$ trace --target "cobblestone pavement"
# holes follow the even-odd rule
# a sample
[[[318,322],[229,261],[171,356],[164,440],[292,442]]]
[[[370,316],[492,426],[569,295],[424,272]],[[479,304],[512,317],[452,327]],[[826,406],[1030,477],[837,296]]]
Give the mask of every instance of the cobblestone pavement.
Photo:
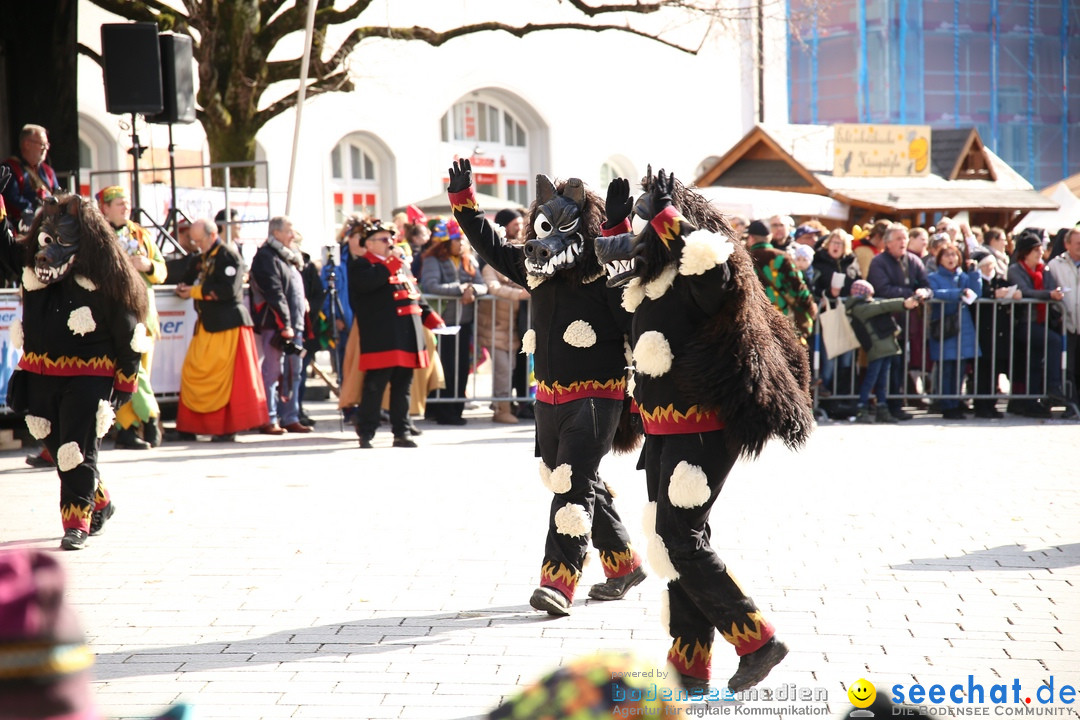
[[[246,434],[234,445],[172,442],[150,452],[106,450],[101,470],[119,510],[105,532],[81,552],[64,554],[74,601],[96,654],[95,683],[100,706],[108,717],[147,717],[176,700],[192,702],[204,718],[460,718],[480,716],[518,688],[559,663],[598,649],[626,649],[661,664],[668,644],[658,620],[659,579],[651,577],[618,603],[577,602],[572,617],[552,620],[531,610],[526,602],[537,580],[550,496],[539,483],[531,425],[493,426],[489,411],[472,411],[468,427],[448,429],[424,423],[420,450],[391,449],[388,434],[379,434],[375,450],[361,452],[325,402],[314,406],[317,433],[279,438]],[[809,688],[817,702],[752,699],[696,707],[711,714],[750,710],[836,714],[847,708],[847,686],[864,677],[880,688],[964,684],[982,684],[991,715],[1020,709],[1044,682],[1054,681],[1055,709],[1076,713],[1059,698],[1063,685],[1080,685],[1080,471],[1080,429],[1075,423],[1007,420],[953,423],[922,417],[901,426],[822,425],[799,454],[774,443],[756,463],[738,463],[712,516],[713,544],[793,649],[763,685],[773,691]],[[0,453],[0,547],[56,547],[59,537],[57,480],[52,472],[26,469],[21,452]],[[644,482],[632,456],[606,458],[601,472],[618,493],[617,506],[640,546]],[[1020,682],[1020,704],[990,706],[991,686]],[[712,666],[720,682],[734,670],[737,659],[721,639]],[[596,557],[586,568],[581,590],[603,578]]]

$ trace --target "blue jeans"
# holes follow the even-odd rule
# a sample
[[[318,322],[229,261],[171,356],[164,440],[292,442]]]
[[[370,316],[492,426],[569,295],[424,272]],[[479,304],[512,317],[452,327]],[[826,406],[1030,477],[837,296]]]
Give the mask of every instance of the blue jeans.
[[[871,392],[875,393],[880,407],[884,407],[887,399],[887,393],[891,370],[893,366],[894,356],[886,356],[869,362],[864,378],[860,387],[859,407],[867,407]]]
[[[277,423],[282,426],[290,425],[299,421],[299,387],[302,374],[300,355],[286,355],[280,350],[273,347],[271,343],[275,335],[273,331],[264,329],[259,336],[263,356],[261,371],[270,424]],[[286,381],[283,386],[281,379]]]

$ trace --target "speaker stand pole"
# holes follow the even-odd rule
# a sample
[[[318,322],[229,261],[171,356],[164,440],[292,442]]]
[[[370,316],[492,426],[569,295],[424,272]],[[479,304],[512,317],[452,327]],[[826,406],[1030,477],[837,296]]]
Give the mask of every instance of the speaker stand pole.
[[[168,152],[170,173],[171,201],[169,214],[170,224],[167,220],[166,226],[171,228],[173,238],[178,238],[178,227],[179,217],[177,207],[176,178],[175,163],[175,147],[173,139],[173,125],[170,121],[168,124]]]
[[[140,145],[136,127],[136,113],[131,112],[132,147],[129,151],[133,158],[132,200],[133,199],[132,217],[138,222],[141,218],[140,189],[139,162],[143,149]]]

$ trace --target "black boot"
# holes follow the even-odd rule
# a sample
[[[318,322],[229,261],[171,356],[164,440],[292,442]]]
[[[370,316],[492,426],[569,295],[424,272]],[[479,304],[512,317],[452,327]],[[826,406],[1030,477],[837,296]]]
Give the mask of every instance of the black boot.
[[[757,650],[741,657],[739,666],[735,674],[729,679],[728,688],[734,693],[742,692],[760,683],[769,673],[774,666],[784,659],[788,652],[787,647],[774,636],[767,643]]]
[[[618,600],[623,598],[629,590],[644,580],[646,576],[644,569],[640,566],[622,577],[614,578],[609,578],[603,583],[596,584],[591,587],[588,594],[590,598],[598,600]]]
[[[569,600],[560,592],[552,588],[542,586],[536,589],[533,593],[530,599],[530,605],[535,609],[546,612],[550,615],[555,616],[569,616],[571,604]]]
[[[115,446],[118,449],[138,449],[143,450],[152,448],[150,444],[137,436],[135,432],[135,427],[133,426],[126,429],[119,430],[116,435]]]
[[[115,512],[115,505],[111,502],[99,511],[95,510],[92,514],[89,535],[96,536],[102,532],[104,524],[112,517]]]
[[[143,423],[143,438],[150,446],[155,448],[161,445],[162,439],[162,435],[160,423],[160,419],[156,417],[151,417],[147,422]]]

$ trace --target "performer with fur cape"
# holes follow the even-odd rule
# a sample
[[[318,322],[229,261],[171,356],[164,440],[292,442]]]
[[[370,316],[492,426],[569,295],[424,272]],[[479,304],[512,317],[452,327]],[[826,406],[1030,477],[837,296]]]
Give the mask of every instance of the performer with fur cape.
[[[486,220],[475,199],[469,159],[462,159],[450,169],[449,199],[458,223],[478,253],[499,272],[521,285],[528,285],[532,294],[534,327],[523,336],[523,351],[533,354],[538,388],[535,408],[537,455],[541,457],[540,478],[553,495],[540,585],[529,600],[533,607],[553,615],[568,615],[591,538],[600,555],[607,581],[593,586],[588,594],[594,599],[616,600],[645,578],[639,555],[630,547],[629,536],[614,507],[612,495],[598,474],[599,463],[614,445],[629,451],[638,441],[626,423],[616,439],[621,419],[625,420],[625,340],[631,316],[619,306],[618,293],[605,287],[604,274],[593,252],[593,239],[600,234],[604,211],[599,198],[574,177],[557,186],[546,176],[538,174],[536,199],[528,215],[525,246],[505,244],[495,225]],[[630,205],[608,212],[608,232],[622,232]]]
[[[649,498],[644,529],[649,536],[648,557],[653,570],[669,581],[661,612],[673,641],[668,656],[689,691],[708,692],[714,629],[733,645],[741,663],[727,685],[735,693],[759,683],[788,652],[771,625],[710,546],[709,514],[739,454],[755,457],[772,435],[795,447],[802,445],[812,428],[808,362],[789,322],[770,305],[754,273],[751,260],[725,220],[702,197],[675,183],[662,169],[656,179],[649,172],[644,193],[634,206],[633,233],[596,240],[597,255],[602,263],[621,263],[624,271],[610,280],[611,286],[625,284],[623,306],[633,313],[633,392],[647,437],[640,461],[646,472]]]
[[[83,549],[88,535],[98,533],[115,509],[99,476],[96,462],[101,439],[114,423],[114,409],[131,399],[147,334],[143,322],[148,312],[145,285],[125,256],[100,211],[75,195],[47,198],[23,241],[14,243],[9,237],[1,249],[9,265],[22,267],[24,322],[11,326],[12,342],[24,352],[10,383],[8,403],[16,412],[25,412],[28,429],[55,456],[61,484],[60,509],[64,534],[60,547],[67,550]]]

